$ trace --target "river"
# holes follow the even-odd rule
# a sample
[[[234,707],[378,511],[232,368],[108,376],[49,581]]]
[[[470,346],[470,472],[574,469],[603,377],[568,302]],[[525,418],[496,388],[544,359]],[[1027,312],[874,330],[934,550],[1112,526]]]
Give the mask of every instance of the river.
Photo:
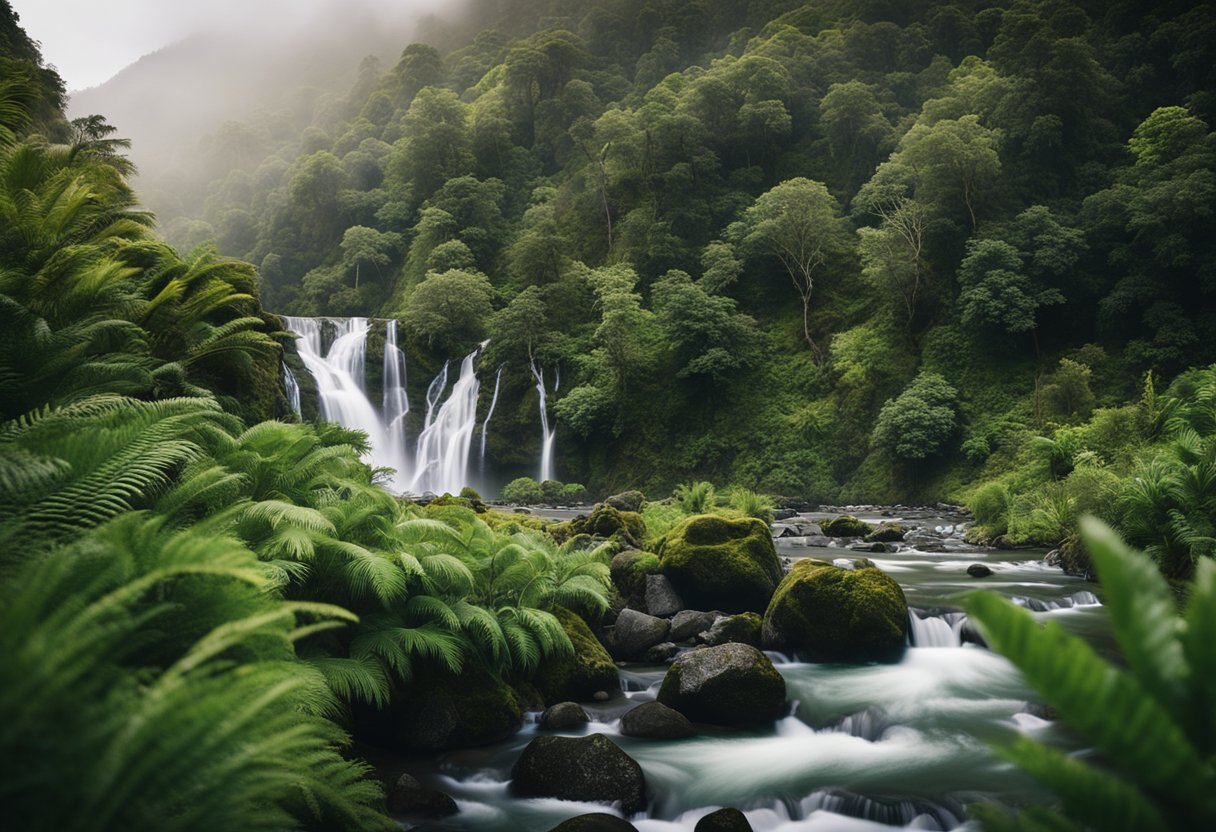
[[[1081,635],[1108,654],[1114,651],[1098,586],[1043,564],[1041,551],[989,551],[962,543],[957,516],[912,512],[904,517],[928,529],[957,527],[939,543],[868,556],[900,583],[913,610],[912,644],[898,663],[857,665],[803,663],[770,653],[786,682],[792,713],[766,731],[736,732],[707,730],[696,738],[672,741],[639,740],[619,734],[620,715],[655,696],[666,666],[630,664],[621,668],[622,692],[606,703],[583,704],[593,721],[579,731],[553,732],[572,736],[596,732],[606,734],[642,765],[651,797],[646,813],[629,818],[641,832],[691,832],[699,818],[722,805],[742,808],[756,832],[874,832],[893,829],[965,829],[965,804],[981,800],[1018,801],[1047,799],[1035,784],[992,751],[992,744],[1022,733],[1069,750],[1084,751],[1078,737],[1049,719],[1012,664],[982,646],[961,642],[960,593],[979,588],[994,590]],[[510,767],[538,730],[532,713],[519,734],[499,744],[426,757],[374,761],[385,778],[404,770],[455,797],[461,813],[448,819],[426,821],[416,829],[470,832],[547,831],[567,817],[606,809],[603,805],[509,796]],[[839,548],[811,547],[794,538],[777,540],[778,553],[784,558],[862,556]],[[965,572],[972,563],[985,563],[995,574],[980,580]],[[900,518],[896,511],[861,516],[873,522]],[[812,521],[826,515],[803,515]]]

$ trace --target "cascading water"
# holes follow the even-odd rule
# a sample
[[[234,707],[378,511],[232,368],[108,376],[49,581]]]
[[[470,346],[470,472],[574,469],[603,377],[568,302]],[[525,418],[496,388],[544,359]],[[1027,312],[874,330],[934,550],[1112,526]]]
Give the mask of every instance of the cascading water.
[[[285,362],[282,366],[284,387],[287,394],[290,405],[298,418],[302,417],[301,394],[299,386],[294,374]]]
[[[501,378],[503,368],[500,364],[496,374],[494,390],[486,416],[482,424],[481,431],[479,465],[479,470],[484,477],[485,471],[485,463],[486,449],[488,426],[495,409],[498,398]]]
[[[426,422],[418,441],[415,457],[416,471],[408,490],[414,492],[455,493],[469,483],[468,463],[472,437],[476,424],[476,409],[479,390],[479,384],[475,371],[475,361],[487,342],[483,343],[463,359],[459,376],[448,397],[435,413],[435,408],[447,384],[448,370],[447,363],[428,389]]]
[[[553,479],[553,464],[552,460],[555,435],[555,429],[550,428],[547,412],[546,397],[543,370],[538,368],[534,362],[530,366],[536,382],[536,386],[539,396],[539,406],[542,431],[542,442],[540,466],[538,481],[542,482]]]
[[[387,324],[386,339],[383,360],[383,391],[382,410],[386,436],[387,452],[391,458],[399,460],[401,464],[392,480],[394,490],[403,491],[408,483],[407,466],[408,449],[406,437],[406,418],[409,412],[409,404],[406,386],[406,369],[404,355],[398,347],[397,334],[397,321],[390,319]]]
[[[371,326],[368,318],[328,318],[324,319],[284,316],[283,320],[289,331],[301,336],[297,342],[298,354],[316,383],[321,418],[364,432],[369,436],[370,453],[364,459],[375,467],[393,467],[398,473],[394,482],[403,478],[407,463],[403,440],[396,451],[380,415],[367,397],[364,381],[365,360],[367,339]],[[323,350],[323,326],[326,322],[334,328],[335,337],[328,350]]]

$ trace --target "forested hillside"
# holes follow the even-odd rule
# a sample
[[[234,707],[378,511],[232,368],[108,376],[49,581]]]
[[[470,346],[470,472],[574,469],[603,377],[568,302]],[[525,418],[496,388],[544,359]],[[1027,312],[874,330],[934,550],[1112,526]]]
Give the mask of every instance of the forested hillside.
[[[368,61],[348,95],[319,102],[308,125],[285,134],[278,114],[215,134],[215,154],[232,164],[195,215],[167,218],[170,238],[188,247],[214,236],[223,252],[258,264],[265,305],[278,313],[394,316],[401,320],[416,398],[440,364],[489,336],[488,366],[505,361],[502,419],[490,439],[490,457],[507,468],[535,458],[539,435],[530,363],[563,374],[556,402],[559,474],[601,490],[631,484],[662,490],[693,475],[826,502],[965,497],[967,484],[1025,463],[1030,438],[1088,422],[1120,419],[1117,407],[1139,399],[1150,369],[1158,385],[1214,359],[1212,290],[1213,117],[1211,8],[1184,3],[872,3],[504,2],[475,3],[466,23],[406,48],[392,68]]]

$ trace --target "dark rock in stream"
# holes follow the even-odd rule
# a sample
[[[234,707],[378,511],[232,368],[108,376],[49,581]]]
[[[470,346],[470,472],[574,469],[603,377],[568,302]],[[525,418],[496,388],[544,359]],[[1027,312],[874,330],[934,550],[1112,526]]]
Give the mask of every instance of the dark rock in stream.
[[[420,817],[442,817],[456,814],[459,810],[454,800],[445,793],[425,786],[409,774],[402,774],[387,796],[386,804],[390,813]]]
[[[967,567],[967,574],[973,578],[984,578],[993,575],[993,570],[985,564],[979,563],[973,563]]]
[[[675,615],[672,620],[669,636],[674,642],[682,642],[689,641],[695,636],[709,629],[717,618],[717,614],[713,612],[703,612],[692,610],[683,610]]]
[[[567,700],[587,701],[600,691],[619,690],[619,677],[617,669],[608,653],[596,638],[585,621],[570,610],[558,606],[553,612],[574,646],[574,655],[561,658],[551,658],[542,663],[534,678],[535,684],[548,702],[554,703]]]
[[[681,712],[692,721],[732,727],[763,725],[784,716],[787,710],[785,682],[768,657],[754,647],[744,644],[730,643],[719,646],[700,649],[683,654],[675,661],[665,676],[658,695],[658,701]]]
[[[739,615],[718,617],[710,628],[697,636],[696,641],[709,646],[716,646],[732,642],[746,644],[756,647],[760,647],[762,620],[756,613],[744,613]]]
[[[622,818],[605,813],[590,813],[570,818],[553,828],[550,832],[639,832],[635,826]]]
[[[863,539],[870,543],[880,542],[884,543],[893,542],[899,542],[903,541],[908,531],[908,529],[902,525],[895,523],[883,523]]]
[[[822,527],[824,534],[830,537],[864,537],[872,532],[872,527],[867,523],[849,515],[843,515],[835,518]]]
[[[619,614],[613,633],[612,646],[617,657],[626,660],[643,660],[648,650],[666,638],[670,627],[669,621],[627,608]]]
[[[621,717],[620,728],[622,735],[646,739],[678,739],[694,736],[697,732],[689,720],[681,713],[657,701],[642,704],[626,713]]]
[[[585,710],[577,703],[568,701],[556,704],[548,708],[542,713],[539,723],[539,728],[547,730],[568,730],[587,724],[590,720]]]
[[[667,663],[679,653],[679,648],[674,642],[666,641],[653,646],[647,650],[643,660],[647,663],[654,664],[660,664]]]
[[[776,521],[780,521],[789,519],[795,517],[797,513],[793,508],[780,508],[773,511],[773,519]]]
[[[753,828],[742,812],[735,808],[723,808],[706,815],[697,822],[694,832],[753,832]]]
[[[552,797],[565,800],[621,802],[623,811],[631,814],[645,808],[645,777],[640,765],[602,733],[583,737],[541,736],[531,740],[511,770],[511,791],[523,797]]]
[[[646,610],[651,616],[666,617],[671,616],[683,609],[685,605],[666,577],[662,575],[647,575],[645,579],[645,602]]]

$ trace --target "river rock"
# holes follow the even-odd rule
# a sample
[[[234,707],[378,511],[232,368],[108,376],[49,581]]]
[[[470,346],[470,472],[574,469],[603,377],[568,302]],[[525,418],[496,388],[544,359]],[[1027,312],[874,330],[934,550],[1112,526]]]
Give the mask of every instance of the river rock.
[[[679,653],[679,648],[674,642],[666,641],[650,647],[646,652],[643,658],[643,662],[654,664],[660,664],[668,662]]]
[[[872,527],[867,523],[849,515],[843,515],[833,519],[823,527],[823,533],[829,537],[863,537],[871,532]]]
[[[902,653],[905,643],[908,609],[902,589],[888,574],[874,567],[843,569],[821,561],[809,559],[796,563],[776,591],[763,620],[762,641],[767,649],[797,651],[813,661],[864,661],[895,658]]]
[[[645,604],[647,612],[652,616],[665,617],[670,617],[684,608],[684,603],[672,587],[668,579],[663,575],[647,575],[645,581]]]
[[[603,734],[593,734],[585,737],[539,736],[530,742],[512,768],[512,791],[524,797],[551,797],[566,800],[620,802],[624,813],[634,813],[645,807],[645,778],[640,765]]]
[[[658,695],[658,701],[681,712],[692,721],[727,726],[753,726],[769,723],[785,715],[787,709],[785,682],[766,655],[750,645],[730,643],[719,646],[695,650],[678,657],[665,676]]]
[[[428,671],[416,677],[405,694],[395,698],[389,706],[381,710],[360,709],[356,715],[356,731],[387,747],[414,750],[435,751],[488,744],[508,738],[517,732],[522,724],[522,709],[517,692],[473,662],[467,662],[459,675]]]
[[[559,703],[549,707],[542,713],[539,723],[540,728],[546,730],[568,730],[587,724],[590,720],[585,710],[575,702],[568,701]]]
[[[552,610],[574,647],[574,655],[560,658],[552,657],[543,661],[534,678],[534,683],[549,704],[567,700],[586,701],[595,697],[598,692],[616,691],[620,689],[619,676],[615,663],[584,621],[579,616],[567,609],[559,607]]]
[[[691,610],[683,610],[672,617],[669,637],[676,642],[685,642],[691,640],[695,636],[707,630],[711,627],[718,616],[712,612],[703,612]]]
[[[754,518],[731,519],[716,515],[698,515],[687,518],[666,534],[657,548],[662,570],[678,593],[695,608],[718,609],[731,613],[763,611],[783,573],[767,524]]]
[[[760,647],[762,620],[758,614],[749,612],[733,616],[719,616],[708,630],[699,634],[696,640],[700,643],[710,646],[716,646],[728,643],[740,643]]]
[[[626,607],[618,616],[613,633],[612,641],[615,649],[615,655],[625,660],[641,660],[648,649],[661,642],[667,637],[670,625],[668,621]]]
[[[642,704],[621,716],[620,729],[623,735],[646,739],[678,739],[694,736],[696,731],[692,724],[683,714],[657,701]]]
[[[600,503],[595,506],[589,516],[579,516],[570,521],[570,535],[587,534],[596,537],[613,539],[628,547],[639,548],[645,536],[645,525],[640,515],[632,511],[623,511],[605,503]]]
[[[821,537],[825,536],[821,525],[817,523],[798,523],[797,528],[798,536],[809,537]]]
[[[724,808],[715,811],[705,816],[698,821],[693,832],[754,832],[752,827],[742,812],[735,808]]]
[[[993,575],[993,570],[985,564],[979,563],[973,563],[967,567],[967,574],[973,578],[984,578]]]
[[[877,542],[881,543],[896,542],[903,541],[908,531],[906,527],[896,523],[882,523],[864,538],[865,542],[873,543]]]
[[[651,553],[632,548],[619,551],[611,560],[610,573],[613,582],[622,596],[640,602],[644,601],[646,578],[658,572],[660,566],[658,557]]]
[[[645,500],[645,496],[642,491],[634,490],[629,490],[609,497],[602,502],[620,511],[625,512],[640,512]]]
[[[390,813],[420,817],[442,817],[456,814],[459,810],[453,798],[441,791],[424,786],[409,773],[401,775],[389,792],[385,802]]]
[[[639,832],[635,826],[622,818],[606,813],[589,813],[570,818],[553,828],[550,832]]]
[[[781,521],[793,518],[797,513],[793,508],[778,508],[773,511],[773,519],[776,521]]]
[[[798,527],[792,525],[777,523],[773,523],[770,528],[772,537],[776,539],[794,537],[799,535]]]

